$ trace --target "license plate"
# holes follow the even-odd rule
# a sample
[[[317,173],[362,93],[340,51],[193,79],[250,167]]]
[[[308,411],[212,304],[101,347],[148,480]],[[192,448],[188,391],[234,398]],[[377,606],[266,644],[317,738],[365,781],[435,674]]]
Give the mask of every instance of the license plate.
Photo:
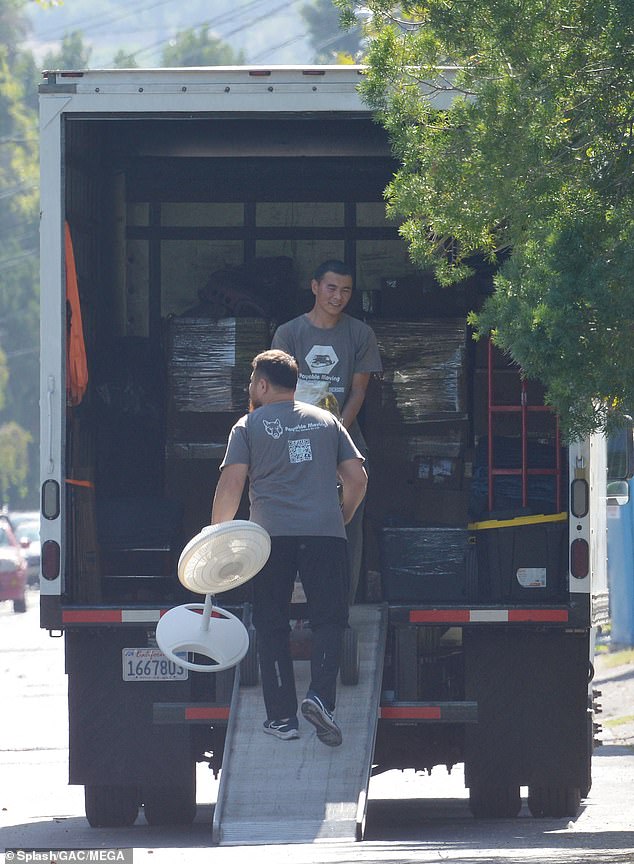
[[[122,653],[122,669],[124,681],[159,681],[184,680],[188,679],[188,670],[169,659],[157,648],[123,648]],[[177,654],[177,656],[187,659],[187,653]]]

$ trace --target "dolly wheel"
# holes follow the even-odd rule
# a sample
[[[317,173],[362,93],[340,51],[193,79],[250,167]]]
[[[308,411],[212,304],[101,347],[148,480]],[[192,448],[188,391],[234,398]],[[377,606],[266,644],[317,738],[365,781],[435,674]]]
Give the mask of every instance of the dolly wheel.
[[[357,685],[359,681],[360,667],[360,658],[357,632],[351,628],[347,628],[344,632],[340,668],[340,680],[342,685]]]
[[[256,686],[259,682],[259,664],[258,659],[257,636],[255,629],[249,629],[249,646],[247,652],[240,665],[240,684],[245,687]]]

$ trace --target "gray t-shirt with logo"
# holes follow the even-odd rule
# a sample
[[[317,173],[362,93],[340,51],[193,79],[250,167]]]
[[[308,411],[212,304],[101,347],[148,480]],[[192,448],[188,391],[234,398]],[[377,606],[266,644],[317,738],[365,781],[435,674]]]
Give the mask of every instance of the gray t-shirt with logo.
[[[353,458],[363,459],[343,426],[333,415],[323,409],[300,402],[282,401],[267,404],[242,417],[232,428],[221,469],[230,464],[248,464],[250,519],[265,528],[271,536],[328,536],[345,538],[346,534],[337,489],[337,464]]]
[[[311,381],[319,380],[328,382],[330,391],[336,398],[341,410],[351,389],[353,375],[360,372],[370,373],[382,371],[382,364],[375,334],[367,324],[344,313],[334,328],[320,328],[313,325],[307,315],[302,315],[279,326],[272,339],[272,347],[285,351],[294,357],[298,363],[300,379]]]

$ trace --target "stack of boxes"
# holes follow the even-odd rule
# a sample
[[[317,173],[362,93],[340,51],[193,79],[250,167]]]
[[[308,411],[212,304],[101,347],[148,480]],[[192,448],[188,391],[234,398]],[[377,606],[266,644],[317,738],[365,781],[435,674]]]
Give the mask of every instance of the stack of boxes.
[[[258,318],[227,318],[218,320],[199,318],[171,318],[168,324],[168,420],[167,437],[168,455],[183,458],[218,458],[224,451],[228,432],[232,424],[248,407],[248,386],[253,356],[269,347],[270,335],[268,321]]]
[[[166,431],[166,488],[173,498],[184,502],[185,510],[183,520],[185,535],[191,537],[198,532],[210,512],[212,496],[219,476],[219,466],[225,452],[228,435],[232,426],[248,409],[248,385],[252,369],[251,362],[254,356],[270,346],[269,322],[265,319],[245,317],[220,319],[202,318],[173,318],[168,321],[166,334],[168,399]],[[246,518],[247,511],[245,502],[238,518]]]
[[[365,425],[370,452],[370,489],[367,508],[368,517],[379,537],[379,556],[384,598],[394,602],[454,600],[467,596],[467,559],[469,536],[467,529],[467,496],[463,486],[465,471],[465,453],[468,442],[468,414],[465,383],[466,329],[465,319],[428,319],[414,322],[375,320],[373,324],[383,361],[384,373],[381,382],[374,382],[367,401]]]

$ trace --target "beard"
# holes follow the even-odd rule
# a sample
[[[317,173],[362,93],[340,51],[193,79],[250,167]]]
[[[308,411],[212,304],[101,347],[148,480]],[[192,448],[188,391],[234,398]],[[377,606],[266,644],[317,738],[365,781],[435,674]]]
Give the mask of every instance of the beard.
[[[249,411],[250,413],[256,410],[257,408],[262,407],[263,403],[257,400],[250,398],[249,401]]]

